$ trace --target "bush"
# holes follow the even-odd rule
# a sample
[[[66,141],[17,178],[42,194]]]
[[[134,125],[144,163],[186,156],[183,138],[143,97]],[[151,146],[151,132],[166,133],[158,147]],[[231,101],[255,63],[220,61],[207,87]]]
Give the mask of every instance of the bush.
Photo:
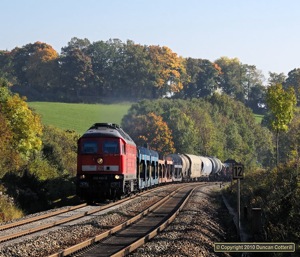
[[[4,185],[0,185],[0,222],[3,222],[8,221],[14,219],[20,218],[23,216],[23,212],[17,207],[15,205],[14,199],[6,194],[6,189],[2,186]]]
[[[290,163],[271,170],[258,170],[248,174],[241,183],[241,209],[245,206],[250,208],[258,207],[262,209],[263,223],[263,232],[264,240],[270,242],[291,242],[300,243],[300,222],[300,185],[299,180],[297,177],[297,165],[294,163]],[[235,183],[227,189],[227,193],[232,197],[229,198],[235,201],[237,192],[236,191],[236,185]]]
[[[43,147],[42,152],[44,156],[49,162],[51,166],[55,167],[60,175],[65,174],[69,174],[75,177],[76,173],[77,157],[76,151],[77,153],[77,142],[79,135],[72,131],[64,131],[60,129],[50,126],[45,126],[43,133]]]

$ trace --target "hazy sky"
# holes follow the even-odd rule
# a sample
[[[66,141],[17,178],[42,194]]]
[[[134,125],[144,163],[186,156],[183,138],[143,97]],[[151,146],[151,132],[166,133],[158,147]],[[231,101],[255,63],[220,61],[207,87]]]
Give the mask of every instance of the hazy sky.
[[[154,45],[167,46],[179,55],[185,57],[208,59],[212,62],[222,56],[232,58],[237,57],[244,64],[254,65],[266,75],[269,71],[286,74],[294,68],[300,68],[300,0],[155,0],[53,0],[49,1],[37,0],[0,0],[1,11],[0,20],[0,50],[8,50],[38,41],[44,42],[50,45],[59,52],[69,42],[72,37],[87,38],[92,42],[117,38],[124,42],[128,39],[142,45]]]

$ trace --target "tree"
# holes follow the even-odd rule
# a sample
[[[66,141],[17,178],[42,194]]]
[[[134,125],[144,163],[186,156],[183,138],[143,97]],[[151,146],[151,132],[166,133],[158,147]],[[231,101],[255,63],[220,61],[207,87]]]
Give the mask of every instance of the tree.
[[[288,74],[288,76],[286,80],[283,84],[283,88],[285,89],[289,87],[293,87],[295,91],[296,96],[298,105],[299,107],[300,101],[300,68],[292,70]]]
[[[12,83],[13,81],[14,83],[16,79],[14,76],[13,68],[12,55],[10,51],[4,51],[0,50],[0,77],[8,79]]]
[[[217,138],[217,134],[216,127],[213,121],[212,116],[210,113],[208,113],[206,109],[198,104],[194,103],[191,107],[190,114],[191,119],[194,121],[195,127],[194,129],[197,128],[198,135],[197,148],[197,153],[198,153],[205,156],[217,156],[221,158],[223,153],[220,152],[217,146],[223,144],[220,142],[218,142]]]
[[[9,70],[9,76],[5,76],[14,84],[12,90],[21,94],[26,95],[28,99],[45,99],[44,97],[52,87],[57,84],[58,70],[58,53],[48,44],[40,42],[36,42],[33,44],[28,44],[20,48],[17,47],[7,54],[7,62],[6,69]]]
[[[256,65],[252,65],[242,64],[242,71],[243,69],[241,82],[245,92],[245,101],[249,107],[249,101],[254,100],[252,99],[256,97],[253,94],[253,90],[261,89],[263,87],[263,83],[264,77],[261,71],[256,69]],[[259,98],[259,93],[258,96]]]
[[[28,44],[20,48],[16,47],[11,51],[13,67],[14,72],[18,80],[18,84],[24,86],[30,86],[30,74],[35,75],[34,71],[41,67],[38,66],[42,63],[46,63],[52,60],[57,58],[58,56],[57,52],[49,45],[45,43],[40,42],[36,42],[33,44]]]
[[[42,126],[40,121],[40,117],[32,112],[29,108],[25,101],[24,101],[17,95],[13,95],[5,101],[1,103],[2,111],[9,123],[8,124],[14,135],[13,139],[14,138],[12,146],[21,154],[26,158],[30,157],[31,154],[36,152],[41,149],[42,142],[40,137],[42,133]]]
[[[198,140],[199,130],[195,128],[195,124],[193,120],[190,115],[186,111],[186,105],[182,104],[181,107],[183,108],[177,107],[175,103],[170,102],[170,108],[165,107],[162,115],[165,121],[167,122],[168,126],[172,132],[173,141],[174,143],[174,147],[181,153],[195,153],[199,151],[199,147]]]
[[[276,134],[276,155],[277,165],[279,165],[279,132],[288,130],[288,126],[292,119],[294,114],[294,110],[296,103],[296,97],[294,89],[290,87],[286,90],[283,89],[281,84],[277,84],[268,87],[267,91],[266,100],[268,108],[272,116],[270,123],[272,129]]]
[[[76,38],[78,37],[75,37],[71,38],[70,42],[68,42],[68,46],[62,48],[62,53],[63,55],[67,54],[70,50],[77,49],[81,50],[81,51],[85,52],[85,50],[87,50],[91,43],[90,42],[87,38],[82,39]]]
[[[79,100],[82,94],[82,91],[86,91],[89,85],[90,80],[93,74],[91,58],[83,53],[79,48],[71,48],[65,55],[60,58],[60,64],[61,68],[62,78],[60,89],[63,93],[62,98],[63,98],[69,101],[74,99]]]
[[[43,147],[42,151],[43,155],[48,161],[50,166],[55,167],[57,174],[70,174],[72,177],[76,176],[76,155],[78,135],[74,132],[68,131],[64,131],[60,129],[50,126],[44,126],[42,139],[43,141]]]
[[[58,69],[58,53],[49,45],[37,41],[34,45],[34,52],[32,52],[28,58],[26,72],[26,76],[29,84],[32,89],[34,89],[47,99],[45,95],[51,91],[54,87],[58,81],[57,79]]]
[[[112,83],[109,83],[109,77],[112,72],[112,69],[110,61],[111,57],[110,56],[110,52],[111,46],[103,41],[98,41],[91,44],[87,49],[87,53],[89,57],[90,55],[92,65],[93,73],[94,74],[93,78],[93,87],[91,91],[94,95],[99,95],[103,97],[110,96],[112,89]]]
[[[174,153],[175,151],[174,145],[171,132],[166,122],[163,121],[162,117],[151,112],[144,115],[133,116],[130,120],[125,120],[122,122],[122,126],[126,131],[131,131],[130,135],[137,144],[142,146],[149,143],[151,149],[155,150],[163,154]],[[135,124],[133,128],[131,124]]]
[[[226,57],[221,57],[214,62],[221,68],[220,81],[220,86],[224,92],[235,99],[240,101],[244,103],[248,103],[251,92],[252,87],[262,86],[264,78],[261,71],[257,70],[255,66],[253,65],[242,64],[237,57],[232,59]]]
[[[15,167],[19,161],[18,155],[17,154],[15,150],[10,147],[13,141],[13,134],[11,130],[8,125],[8,121],[2,113],[0,108],[0,125],[1,123],[0,130],[0,177],[1,179],[6,172],[7,172],[6,169],[8,166]]]
[[[125,79],[126,66],[124,61],[126,57],[125,50],[125,45],[121,40],[117,39],[111,39],[105,42],[101,41],[95,42],[89,46],[86,52],[91,59],[92,66],[94,77],[93,75],[94,81],[94,91],[102,97],[112,97],[119,98],[121,94],[119,91],[128,92],[129,88],[124,88],[124,81],[126,85],[126,77]]]
[[[289,130],[281,136],[279,143],[280,147],[280,153],[281,157],[283,156],[286,163],[295,163],[296,170],[295,171],[297,178],[299,174],[300,154],[300,132],[299,134],[300,128],[300,111],[298,107],[295,112],[294,116],[289,126]]]
[[[245,92],[243,87],[242,86],[242,76],[243,72],[242,65],[238,58],[235,58],[231,59],[227,57],[222,57],[218,59],[214,62],[221,68],[220,82],[220,86],[224,92],[230,96],[243,102],[244,102],[245,96]]]
[[[252,109],[254,113],[263,113],[265,110],[265,98],[266,88],[262,85],[258,84],[252,87],[251,88],[248,97],[247,106]]]
[[[126,45],[124,46],[124,50],[123,67],[119,71],[122,77],[123,84],[119,91],[122,96],[126,96],[128,99],[134,97],[136,99],[150,98],[152,95],[152,91],[153,83],[150,78],[151,76],[151,72],[152,64],[149,58],[149,55],[145,46],[140,45],[128,40]]]
[[[208,99],[212,106],[205,109],[209,110],[213,119],[213,123],[217,133],[216,142],[221,148],[223,151],[224,158],[232,158],[234,155],[238,161],[242,162],[249,167],[252,166],[257,166],[258,163],[264,166],[268,164],[268,160],[273,159],[270,142],[270,134],[267,129],[263,129],[260,125],[256,123],[253,114],[253,112],[242,103],[233,99],[227,95],[215,93],[210,97]],[[222,152],[220,150],[217,156],[221,156]],[[260,154],[265,154],[265,156],[260,156]]]
[[[268,81],[269,85],[283,84],[285,82],[286,78],[285,74],[283,73],[278,73],[280,74],[273,72],[269,72],[269,76]]]
[[[187,75],[189,76],[190,80],[186,82],[182,91],[177,95],[181,95],[186,98],[193,98],[204,97],[212,94],[218,87],[218,82],[220,71],[218,65],[213,63],[208,60],[203,59],[199,59],[187,58],[186,61],[186,65]]]
[[[42,143],[41,139],[42,127],[39,116],[32,112],[27,105],[25,101],[16,94],[11,93],[7,85],[8,84],[6,80],[0,78],[0,122],[1,126],[0,133],[0,178],[9,171],[17,170],[20,166],[24,164],[41,149]]]
[[[155,84],[153,91],[153,98],[157,98],[165,96],[167,94],[172,94],[178,92],[183,89],[183,84],[187,78],[186,76],[186,72],[184,63],[184,59],[180,57],[169,48],[165,46],[164,47],[154,46],[153,45],[148,47],[148,50],[151,62],[154,65],[151,71]]]

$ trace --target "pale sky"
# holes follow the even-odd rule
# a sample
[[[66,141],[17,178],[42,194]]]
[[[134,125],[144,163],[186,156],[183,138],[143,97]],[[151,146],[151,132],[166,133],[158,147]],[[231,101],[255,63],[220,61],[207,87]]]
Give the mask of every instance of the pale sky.
[[[72,37],[86,38],[93,42],[102,40],[106,41],[112,38],[117,38],[125,42],[129,39],[138,44],[167,46],[180,56],[206,59],[213,61],[223,56],[231,58],[237,57],[243,64],[255,65],[259,69],[267,76],[269,71],[286,74],[294,68],[300,68],[300,0],[153,0],[53,0],[49,1],[37,0],[0,0],[1,11],[0,20],[0,50],[9,50],[39,41],[49,44],[59,53],[62,47],[66,46]]]

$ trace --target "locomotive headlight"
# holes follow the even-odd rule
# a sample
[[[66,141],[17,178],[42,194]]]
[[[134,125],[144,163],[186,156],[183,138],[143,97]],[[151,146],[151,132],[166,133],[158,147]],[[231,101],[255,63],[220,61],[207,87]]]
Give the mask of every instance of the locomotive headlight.
[[[85,179],[85,175],[81,175],[80,178],[81,179]]]
[[[121,178],[119,175],[115,175],[115,179],[117,180]]]
[[[103,163],[103,159],[101,158],[99,158],[96,160],[98,164],[102,164]]]

